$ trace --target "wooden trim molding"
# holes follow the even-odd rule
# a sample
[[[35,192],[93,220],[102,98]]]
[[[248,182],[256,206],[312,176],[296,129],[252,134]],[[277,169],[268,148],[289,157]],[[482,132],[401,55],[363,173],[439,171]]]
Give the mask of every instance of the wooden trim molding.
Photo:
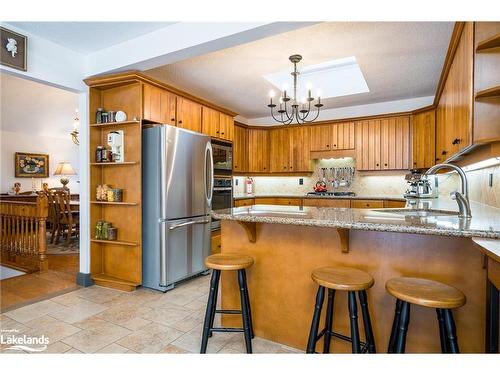
[[[448,48],[440,78],[437,87],[433,105],[436,106],[438,105],[450,69],[457,49],[459,44],[460,38],[466,22],[456,22],[454,27]]]
[[[109,88],[114,86],[123,85],[127,83],[139,82],[146,83],[153,85],[166,90],[178,96],[180,96],[198,103],[207,107],[209,107],[233,117],[234,117],[238,114],[234,112],[203,99],[194,96],[186,92],[161,82],[138,71],[127,71],[113,74],[89,77],[83,80],[89,87],[98,88]]]

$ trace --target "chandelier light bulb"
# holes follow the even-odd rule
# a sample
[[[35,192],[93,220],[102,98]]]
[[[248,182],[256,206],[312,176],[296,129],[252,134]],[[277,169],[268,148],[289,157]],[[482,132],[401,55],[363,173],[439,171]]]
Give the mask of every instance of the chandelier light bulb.
[[[308,82],[306,85],[307,90],[311,90],[313,85],[312,84],[311,82]]]
[[[270,98],[274,98],[275,96],[275,91],[274,90],[270,90],[269,92],[269,96]]]

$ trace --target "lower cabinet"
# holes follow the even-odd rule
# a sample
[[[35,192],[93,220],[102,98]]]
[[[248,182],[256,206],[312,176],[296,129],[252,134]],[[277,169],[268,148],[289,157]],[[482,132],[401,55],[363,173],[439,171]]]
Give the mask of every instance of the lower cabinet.
[[[351,203],[351,208],[384,208],[384,201],[382,200],[364,200],[358,199],[360,200],[352,200]]]
[[[221,232],[222,231],[218,230],[211,233],[211,254],[217,254],[221,252]]]
[[[255,200],[252,198],[248,198],[250,199],[235,199],[234,202],[233,206],[235,207],[239,207],[250,206],[255,204]]]
[[[327,198],[329,199],[313,198],[305,198],[303,204],[304,206],[323,207],[346,208],[350,208],[351,206],[351,201],[348,199],[333,199]]]
[[[255,198],[255,204],[272,205],[284,205],[297,206],[301,206],[302,204],[302,198],[293,198],[271,197],[266,197],[264,198]]]

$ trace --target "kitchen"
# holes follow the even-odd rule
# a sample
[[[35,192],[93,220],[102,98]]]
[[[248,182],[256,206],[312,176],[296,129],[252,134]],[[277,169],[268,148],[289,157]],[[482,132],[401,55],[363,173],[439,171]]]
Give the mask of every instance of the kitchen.
[[[83,289],[111,295],[134,309],[133,324],[146,320],[192,335],[183,341],[181,333],[158,346],[137,346],[138,337],[116,339],[115,344],[136,352],[207,352],[270,353],[272,344],[290,353],[498,353],[499,330],[500,242],[500,106],[498,86],[500,23],[470,21],[377,25],[321,23],[143,71],[133,70],[89,76],[83,81],[88,89],[88,154],[89,228],[86,239],[89,246],[89,271],[79,275]],[[304,42],[284,57],[282,52],[253,65],[244,79],[237,63],[251,54],[291,40],[307,41],[310,33],[318,36],[333,35],[337,31],[364,34],[370,26],[379,31],[381,51],[371,56],[363,43],[354,59],[351,47],[333,55],[334,47],[324,48],[339,60],[324,67],[326,57]],[[405,56],[415,61],[416,70],[396,61],[381,63],[382,75],[373,61],[393,47],[382,40],[395,30],[415,43],[430,43],[428,51],[421,46]],[[103,189],[120,190],[115,200],[99,199]],[[111,299],[97,317],[115,323],[105,311],[116,307]],[[167,321],[172,315],[153,311],[174,307],[180,321]],[[329,93],[329,87],[342,83],[352,91]],[[235,80],[237,75],[245,89],[245,96]],[[334,85],[324,77],[337,74]],[[139,315],[141,303],[148,313]],[[78,345],[77,339],[61,342]]]

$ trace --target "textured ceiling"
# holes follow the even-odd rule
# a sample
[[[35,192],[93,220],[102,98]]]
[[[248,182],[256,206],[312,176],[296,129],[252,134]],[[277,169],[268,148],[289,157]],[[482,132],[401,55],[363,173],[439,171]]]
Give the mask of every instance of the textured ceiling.
[[[288,59],[289,55],[297,53],[303,56],[302,64],[309,65],[344,57],[355,56],[367,82],[370,92],[328,99],[324,100],[325,108],[334,108],[434,95],[441,71],[453,27],[453,22],[327,22],[266,38],[257,41],[196,57],[144,72],[155,78],[234,111],[249,119],[268,116],[267,93],[274,87],[261,76],[292,67]]]
[[[78,52],[85,54],[93,52],[125,41],[173,24],[175,22],[10,22],[10,24],[40,37],[51,41]]]
[[[0,72],[0,130],[56,137],[69,137],[68,133],[72,130],[75,111],[78,107],[78,95],[74,93],[39,83],[6,74]]]

